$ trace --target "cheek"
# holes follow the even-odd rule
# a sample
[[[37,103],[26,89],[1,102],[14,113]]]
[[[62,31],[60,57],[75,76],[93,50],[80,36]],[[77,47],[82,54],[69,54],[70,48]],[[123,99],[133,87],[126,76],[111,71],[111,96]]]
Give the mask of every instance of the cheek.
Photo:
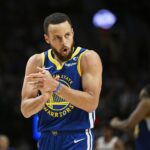
[[[53,46],[58,48],[62,46],[61,45],[59,42],[53,42],[52,44]]]
[[[62,45],[56,42],[54,44],[54,42],[50,44],[52,48],[53,48],[57,50],[61,49],[62,46],[60,46]]]
[[[73,42],[73,38],[70,38],[68,41],[69,45],[71,46]]]

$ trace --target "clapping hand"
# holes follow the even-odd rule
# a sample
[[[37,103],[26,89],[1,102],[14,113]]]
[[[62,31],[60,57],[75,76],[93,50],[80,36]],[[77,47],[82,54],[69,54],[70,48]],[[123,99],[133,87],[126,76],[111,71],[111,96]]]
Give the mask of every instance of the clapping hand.
[[[52,93],[56,88],[58,84],[59,76],[56,76],[54,79],[52,76],[49,71],[48,71],[43,68],[37,67],[38,71],[38,73],[32,73],[27,76],[28,82],[28,83],[33,85],[34,89],[40,90],[42,94],[46,93],[49,92],[47,93]]]

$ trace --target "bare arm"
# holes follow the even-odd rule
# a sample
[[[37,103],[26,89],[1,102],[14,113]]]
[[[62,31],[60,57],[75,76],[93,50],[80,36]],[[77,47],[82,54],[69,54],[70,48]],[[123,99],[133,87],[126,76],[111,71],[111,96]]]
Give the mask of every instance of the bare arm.
[[[83,91],[74,90],[69,88],[65,86],[62,87],[59,93],[59,97],[60,96],[75,106],[84,110],[88,112],[90,112],[96,109],[98,105],[102,82],[102,65],[99,56],[93,51],[88,51],[82,56],[81,61],[81,67],[82,79],[82,83]]]
[[[150,100],[146,100],[147,99],[140,101],[140,102],[136,108],[133,112],[128,119],[122,121],[117,118],[112,119],[111,124],[111,126],[119,129],[125,130],[130,128],[134,128],[136,124],[137,124],[147,116],[150,112]]]
[[[27,63],[25,75],[24,80],[22,91],[22,96],[21,107],[21,111],[24,116],[25,117],[27,118],[40,111],[43,107],[47,100],[49,95],[48,93],[37,96],[38,92],[38,88],[37,90],[34,86],[35,85],[29,84],[27,77],[28,75],[32,73],[36,73],[38,72],[37,67],[42,67],[41,53],[36,55],[32,56]]]

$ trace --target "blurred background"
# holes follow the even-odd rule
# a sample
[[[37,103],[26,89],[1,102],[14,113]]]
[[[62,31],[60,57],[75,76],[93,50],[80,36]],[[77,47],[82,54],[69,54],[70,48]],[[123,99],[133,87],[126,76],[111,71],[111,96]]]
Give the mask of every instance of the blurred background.
[[[72,0],[34,0],[30,1],[10,0],[1,0],[0,3],[0,96],[0,134],[4,134],[8,136],[10,140],[10,146],[16,150],[36,150],[36,142],[32,136],[32,118],[28,119],[24,119],[20,111],[21,93],[22,84],[25,71],[26,63],[30,56],[36,53],[39,53],[48,49],[48,45],[44,42],[43,33],[43,21],[45,17],[54,12],[64,12],[68,14],[72,21],[75,34],[75,44],[90,49],[92,49],[99,53],[103,64],[103,84],[99,108],[98,106],[95,125],[96,126],[95,131],[96,138],[102,135],[102,129],[104,124],[110,121],[112,117],[117,116],[122,119],[127,118],[136,106],[138,102],[138,94],[141,88],[150,82],[150,20],[149,10],[150,8],[150,0],[120,0],[112,0],[108,1],[104,0],[82,0],[78,1]],[[127,147],[126,149],[134,149],[134,139],[130,132],[125,133],[118,131],[113,132],[125,143]],[[97,25],[93,18],[98,11],[103,9],[107,10],[113,14],[114,22],[111,22],[110,16],[100,16],[105,13],[99,13],[97,16],[103,17],[102,21]]]

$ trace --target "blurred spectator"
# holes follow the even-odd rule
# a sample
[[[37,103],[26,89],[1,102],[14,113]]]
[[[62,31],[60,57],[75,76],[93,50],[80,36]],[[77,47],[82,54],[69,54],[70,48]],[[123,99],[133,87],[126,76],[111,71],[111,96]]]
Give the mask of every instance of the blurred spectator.
[[[110,126],[108,123],[106,126],[105,124],[102,130],[102,136],[101,136],[97,139],[95,147],[96,147],[96,150],[124,150],[124,145],[122,141],[123,140],[121,140],[116,136],[113,135],[113,130]]]
[[[9,147],[9,138],[5,135],[0,135],[0,150],[10,150]]]

